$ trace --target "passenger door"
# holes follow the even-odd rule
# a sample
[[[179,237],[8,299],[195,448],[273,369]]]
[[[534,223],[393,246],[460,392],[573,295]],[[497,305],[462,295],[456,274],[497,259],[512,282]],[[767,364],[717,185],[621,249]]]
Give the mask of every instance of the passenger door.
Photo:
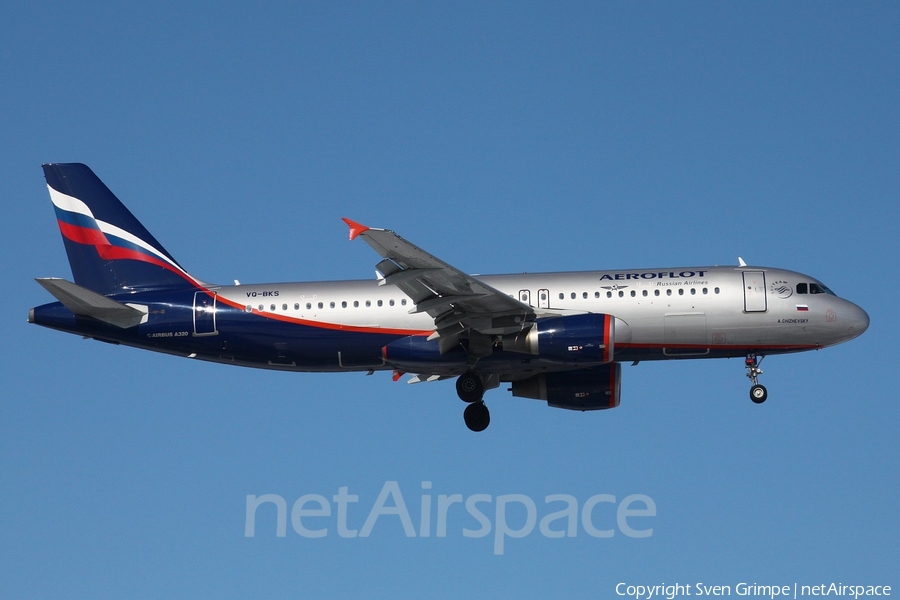
[[[744,312],[767,312],[767,305],[765,275],[763,271],[743,271],[744,305]]]
[[[194,323],[194,336],[200,336],[217,335],[216,322],[216,302],[217,296],[215,292],[201,292],[199,291],[194,293],[194,309],[193,313]]]

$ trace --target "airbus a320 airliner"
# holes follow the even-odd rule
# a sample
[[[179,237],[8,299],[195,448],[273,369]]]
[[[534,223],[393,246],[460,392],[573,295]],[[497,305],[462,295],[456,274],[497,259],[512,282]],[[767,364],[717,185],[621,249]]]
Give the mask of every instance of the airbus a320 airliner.
[[[788,270],[740,265],[478,276],[470,276],[388,230],[370,228],[345,218],[351,239],[362,238],[381,256],[374,280],[222,285],[208,284],[188,274],[87,166],[80,164],[49,164],[42,166],[75,281],[47,277],[36,280],[59,301],[30,309],[29,322],[94,339],[196,359],[243,366],[301,372],[393,371],[394,380],[410,373],[410,383],[456,378],[457,395],[467,403],[463,419],[470,430],[483,431],[491,419],[483,398],[485,391],[508,381],[513,396],[543,400],[553,407],[583,411],[613,408],[620,404],[621,363],[671,359],[744,357],[754,403],[766,401],[767,389],[758,383],[761,357],[824,348],[860,336],[870,324],[867,313],[810,276]]]

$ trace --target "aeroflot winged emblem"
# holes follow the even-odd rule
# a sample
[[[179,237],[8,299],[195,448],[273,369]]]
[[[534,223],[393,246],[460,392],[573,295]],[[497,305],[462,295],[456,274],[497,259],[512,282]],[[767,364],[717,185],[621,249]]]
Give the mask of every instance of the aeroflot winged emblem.
[[[781,299],[785,299],[790,298],[793,294],[793,290],[788,281],[780,280],[773,282],[770,286],[770,292]]]
[[[75,282],[50,277],[37,280],[57,301],[30,309],[29,322],[88,338],[223,364],[301,372],[391,372],[394,381],[409,373],[409,384],[456,378],[456,393],[465,402],[464,421],[472,431],[484,431],[491,419],[483,398],[486,391],[508,382],[513,396],[545,400],[549,406],[581,411],[615,408],[620,402],[622,363],[670,359],[744,357],[754,403],[764,402],[768,391],[758,383],[761,356],[817,349],[850,340],[864,332],[870,323],[866,313],[810,276],[788,270],[750,266],[703,267],[471,276],[386,229],[376,229],[345,218],[351,240],[361,238],[379,255],[375,280],[221,285],[208,284],[188,274],[87,166],[80,164],[46,164],[43,169]],[[666,295],[646,289],[666,286]],[[631,288],[630,293],[599,293]]]

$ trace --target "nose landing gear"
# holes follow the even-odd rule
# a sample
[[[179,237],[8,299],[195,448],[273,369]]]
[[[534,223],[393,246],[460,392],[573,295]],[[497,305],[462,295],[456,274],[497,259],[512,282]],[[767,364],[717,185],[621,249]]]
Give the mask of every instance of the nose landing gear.
[[[748,354],[745,360],[745,365],[748,371],[747,376],[752,381],[752,386],[750,390],[750,397],[753,402],[757,404],[763,403],[767,398],[767,392],[766,387],[758,383],[758,377],[764,372],[758,367],[762,359],[754,354]]]
[[[464,412],[464,420],[466,425],[471,431],[478,432],[485,430],[490,422],[490,413],[482,399],[485,391],[485,386],[481,377],[473,371],[468,371],[459,377],[456,383],[457,393],[462,401],[469,403]]]

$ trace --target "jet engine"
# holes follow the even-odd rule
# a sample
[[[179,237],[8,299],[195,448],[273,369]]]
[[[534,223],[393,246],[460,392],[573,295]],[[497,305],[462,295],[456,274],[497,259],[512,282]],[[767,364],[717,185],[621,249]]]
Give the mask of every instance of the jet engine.
[[[513,396],[544,400],[552,407],[583,411],[604,409],[618,407],[620,399],[621,363],[611,363],[594,368],[576,371],[546,373],[533,376],[527,379],[512,382],[511,389]]]
[[[569,363],[588,363],[603,364],[613,361],[616,318],[606,314],[584,314],[549,318],[539,320],[528,330],[520,333],[507,335],[502,338],[502,346],[505,351],[520,352],[540,356],[541,358]]]

